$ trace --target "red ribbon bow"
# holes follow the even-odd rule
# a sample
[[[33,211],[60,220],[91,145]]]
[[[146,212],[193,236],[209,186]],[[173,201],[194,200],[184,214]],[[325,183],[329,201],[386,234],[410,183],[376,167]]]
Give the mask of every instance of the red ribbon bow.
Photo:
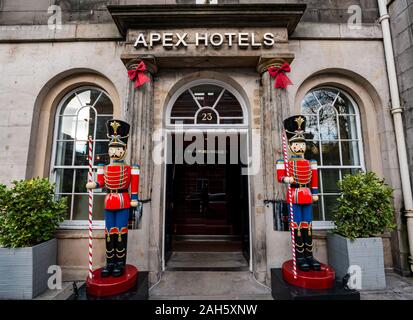
[[[279,68],[272,66],[268,68],[268,71],[271,77],[275,79],[274,84],[274,88],[280,88],[285,89],[288,85],[292,85],[291,81],[285,73],[292,71],[290,65],[286,62],[280,67]]]
[[[135,88],[137,88],[141,86],[147,82],[150,81],[150,78],[144,74],[144,71],[148,70],[143,60],[138,65],[135,70],[128,70],[128,76],[131,81],[135,80]]]

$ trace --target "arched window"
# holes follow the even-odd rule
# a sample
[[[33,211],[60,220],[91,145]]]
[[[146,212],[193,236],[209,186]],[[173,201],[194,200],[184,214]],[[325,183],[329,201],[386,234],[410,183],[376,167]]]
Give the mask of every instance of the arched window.
[[[181,124],[185,126],[192,126],[196,125],[209,126],[241,126],[247,124],[244,112],[239,99],[234,95],[238,94],[218,84],[202,83],[200,84],[191,86],[185,88],[179,93],[174,101],[167,117],[167,124],[172,125]]]
[[[320,198],[318,203],[314,208],[314,220],[331,220],[332,211],[336,203],[336,199],[339,195],[338,191],[337,182],[341,180],[344,175],[351,174],[364,169],[361,132],[360,129],[360,118],[357,105],[349,94],[336,88],[326,87],[321,87],[310,91],[304,98],[301,104],[301,113],[307,117],[307,126],[306,130],[312,134],[309,137],[306,158],[317,160],[319,168],[319,186]]]
[[[52,156],[51,177],[56,184],[56,197],[68,197],[69,209],[66,220],[88,220],[88,195],[85,185],[87,181],[88,169],[88,136],[92,135],[94,142],[94,152],[93,159],[95,168],[98,164],[105,164],[109,163],[108,150],[108,141],[105,124],[107,120],[113,118],[113,105],[111,99],[105,91],[97,87],[80,87],[70,92],[63,98],[58,107],[56,116],[54,142]],[[94,198],[94,220],[103,220],[103,194],[101,190],[96,190]]]

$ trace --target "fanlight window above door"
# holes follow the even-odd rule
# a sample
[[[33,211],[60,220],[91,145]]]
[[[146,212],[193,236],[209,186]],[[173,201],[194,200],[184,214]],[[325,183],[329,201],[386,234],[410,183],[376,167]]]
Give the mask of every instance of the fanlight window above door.
[[[246,120],[244,116],[244,111],[239,101],[234,94],[224,87],[212,84],[202,84],[191,87],[180,94],[172,106],[168,119],[168,124],[173,125],[181,124],[184,125],[211,125],[215,126],[220,125],[241,125],[246,124]]]

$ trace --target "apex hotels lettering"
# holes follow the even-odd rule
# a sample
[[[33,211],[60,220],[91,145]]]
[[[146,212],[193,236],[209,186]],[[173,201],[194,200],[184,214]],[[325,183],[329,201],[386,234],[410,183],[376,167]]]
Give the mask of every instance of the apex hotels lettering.
[[[252,32],[230,32],[220,33],[196,32],[191,39],[188,33],[166,32],[161,33],[157,32],[152,32],[147,34],[143,33],[139,33],[134,44],[135,49],[144,48],[151,49],[155,46],[160,45],[167,49],[183,47],[188,47],[188,43],[194,42],[195,46],[205,46],[220,47],[224,45],[230,47],[237,46],[241,48],[262,48],[270,48],[274,46],[275,42],[275,38],[273,33],[269,32],[264,33],[261,37]]]

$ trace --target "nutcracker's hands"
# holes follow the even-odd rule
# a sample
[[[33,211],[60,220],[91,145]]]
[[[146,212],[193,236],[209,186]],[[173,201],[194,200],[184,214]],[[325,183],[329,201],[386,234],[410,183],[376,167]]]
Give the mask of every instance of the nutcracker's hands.
[[[313,202],[317,202],[319,198],[318,195],[313,195],[312,198]]]
[[[284,183],[288,184],[292,184],[294,182],[294,178],[292,177],[284,177],[283,180]]]
[[[86,188],[89,189],[95,189],[97,186],[96,182],[89,182],[86,184]]]
[[[138,203],[138,201],[136,200],[131,200],[130,204],[132,208],[133,207],[137,207]]]

